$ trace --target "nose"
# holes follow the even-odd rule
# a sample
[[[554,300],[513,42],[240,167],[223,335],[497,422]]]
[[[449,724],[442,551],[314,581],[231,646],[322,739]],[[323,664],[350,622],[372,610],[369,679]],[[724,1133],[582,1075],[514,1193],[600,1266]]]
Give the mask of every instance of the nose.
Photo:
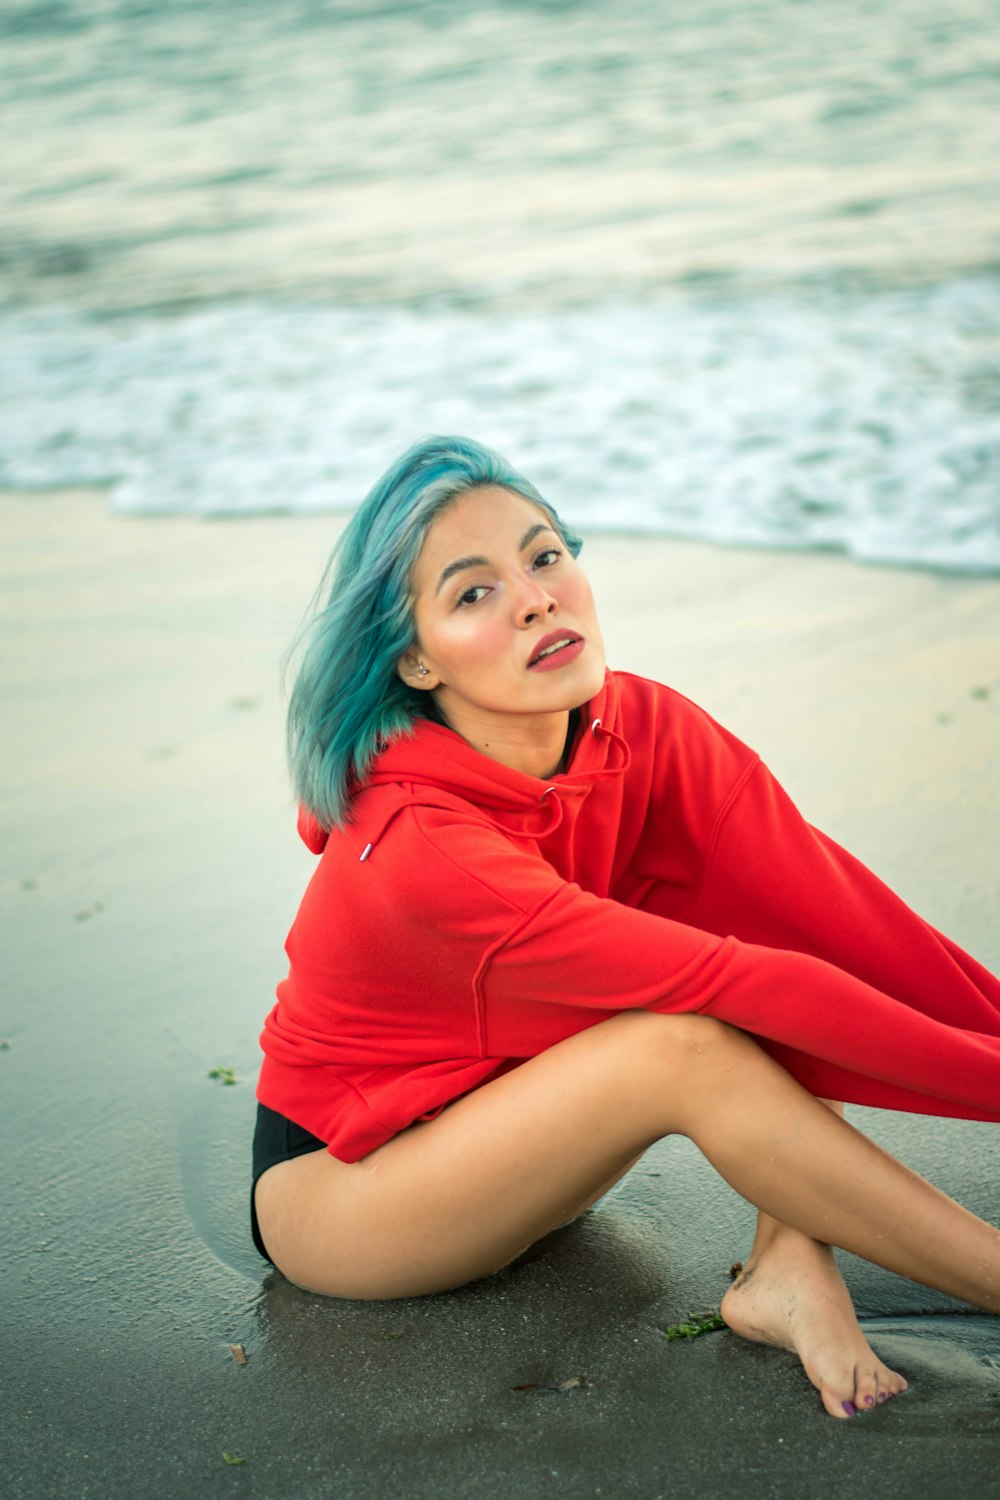
[[[558,601],[540,583],[536,577],[523,577],[515,605],[515,615],[518,626],[524,628],[535,624],[540,620],[555,615],[558,610]]]

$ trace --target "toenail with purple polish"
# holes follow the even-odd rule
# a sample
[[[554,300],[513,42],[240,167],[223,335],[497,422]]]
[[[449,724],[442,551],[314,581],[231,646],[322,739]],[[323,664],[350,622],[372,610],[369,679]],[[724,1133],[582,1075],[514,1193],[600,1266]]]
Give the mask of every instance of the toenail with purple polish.
[[[867,1406],[871,1406],[874,1404],[872,1395],[866,1395],[865,1399],[864,1397],[866,1407]]]
[[[883,1392],[879,1392],[877,1399],[879,1403],[883,1403],[887,1398],[887,1393]]]
[[[853,1402],[846,1400],[842,1402],[842,1407],[848,1416],[857,1416],[859,1413]]]

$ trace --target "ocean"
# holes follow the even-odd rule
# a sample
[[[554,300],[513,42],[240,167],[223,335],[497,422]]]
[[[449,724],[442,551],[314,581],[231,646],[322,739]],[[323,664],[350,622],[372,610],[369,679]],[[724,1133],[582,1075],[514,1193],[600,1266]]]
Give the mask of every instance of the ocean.
[[[117,512],[224,515],[349,509],[401,448],[426,432],[467,432],[503,450],[575,524],[778,547],[837,548],[865,560],[975,572],[1000,570],[1000,12],[996,1],[710,0],[693,7],[653,0],[412,0],[281,0],[56,0],[32,5],[0,0],[0,487],[102,484]]]

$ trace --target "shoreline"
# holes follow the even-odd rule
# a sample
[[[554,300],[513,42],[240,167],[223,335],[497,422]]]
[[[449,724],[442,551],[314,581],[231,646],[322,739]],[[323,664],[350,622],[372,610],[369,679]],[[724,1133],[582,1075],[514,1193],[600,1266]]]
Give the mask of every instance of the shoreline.
[[[653,525],[600,523],[579,527],[590,549],[604,541],[632,541],[657,545],[706,547],[718,553],[734,552],[796,557],[840,559],[855,566],[887,573],[916,574],[963,581],[1000,581],[1000,566],[975,568],[900,558],[869,558],[856,555],[839,543],[807,543],[707,536]],[[276,506],[267,509],[227,510],[198,512],[115,509],[111,500],[113,484],[77,484],[0,485],[0,505],[52,501],[99,508],[111,521],[127,523],[195,523],[208,526],[284,521],[328,526],[332,538],[357,507],[347,504],[307,510]]]

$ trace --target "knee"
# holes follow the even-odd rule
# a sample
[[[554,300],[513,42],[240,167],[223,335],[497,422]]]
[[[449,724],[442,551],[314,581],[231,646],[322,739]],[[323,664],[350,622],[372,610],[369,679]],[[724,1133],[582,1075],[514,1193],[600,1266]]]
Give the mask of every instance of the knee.
[[[664,1014],[644,1010],[629,1012],[617,1019],[626,1023],[631,1043],[638,1053],[653,1062],[658,1070],[675,1073],[680,1080],[691,1082],[703,1076],[714,1075],[736,1066],[754,1044],[744,1033],[714,1018],[694,1013]]]

